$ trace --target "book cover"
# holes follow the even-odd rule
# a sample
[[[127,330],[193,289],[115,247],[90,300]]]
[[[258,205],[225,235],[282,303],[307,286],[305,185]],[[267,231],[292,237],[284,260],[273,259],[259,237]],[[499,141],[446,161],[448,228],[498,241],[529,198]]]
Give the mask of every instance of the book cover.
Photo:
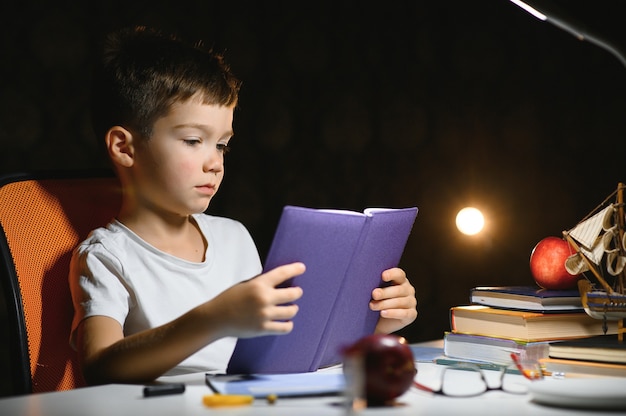
[[[514,364],[509,354],[514,353],[521,358],[536,361],[539,359],[548,357],[549,345],[549,341],[543,341],[529,342],[503,338],[458,333],[446,332],[444,335],[444,355],[449,358],[472,360],[476,360],[501,365],[509,365]]]
[[[470,289],[470,303],[500,308],[533,311],[548,313],[571,312],[583,312],[581,298],[578,290],[549,290],[540,288],[536,286],[480,286]]]
[[[282,213],[264,265],[265,271],[290,262],[301,261],[306,265],[306,272],[286,283],[303,288],[303,296],[296,302],[300,308],[293,320],[295,329],[289,334],[264,336],[238,340],[227,369],[230,374],[271,373],[294,373],[312,371],[342,362],[342,349],[374,331],[379,315],[368,308],[372,290],[381,285],[381,272],[398,265],[417,214],[417,208],[387,209],[368,209],[361,213],[351,211],[318,209],[290,206],[286,206]]]
[[[452,307],[450,311],[450,325],[452,332],[514,339],[524,341],[533,341],[558,340],[594,336],[604,334],[604,321],[592,318],[583,312],[545,314],[541,313],[493,308],[481,305],[464,305]],[[607,321],[607,334],[617,334],[617,321]]]
[[[551,343],[549,349],[549,356],[553,358],[558,358],[604,362],[609,362],[626,364],[626,341],[620,341],[616,335],[605,335],[594,337],[582,338],[574,340],[563,341],[558,343]]]

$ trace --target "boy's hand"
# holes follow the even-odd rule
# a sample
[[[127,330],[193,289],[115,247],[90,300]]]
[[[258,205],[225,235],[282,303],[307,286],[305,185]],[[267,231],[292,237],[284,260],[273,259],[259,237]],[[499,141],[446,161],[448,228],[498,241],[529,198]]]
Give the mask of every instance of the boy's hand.
[[[391,333],[403,328],[413,322],[417,317],[417,300],[415,296],[415,290],[407,278],[405,272],[399,268],[392,268],[382,272],[382,281],[392,283],[387,287],[381,288],[377,288],[372,291],[372,299],[370,302],[370,309],[374,311],[380,311],[380,317],[374,333]]]
[[[228,336],[239,337],[289,333],[293,327],[292,319],[298,310],[297,305],[291,303],[302,297],[302,289],[298,287],[276,288],[281,283],[304,272],[306,267],[300,262],[279,267],[249,280],[235,285],[224,291],[214,298],[192,309],[178,318],[163,325],[125,337],[122,326],[113,318],[102,316],[92,316],[82,321],[78,330],[79,351],[86,376],[93,385],[113,381],[121,382],[141,383],[155,379],[190,355],[217,339]]]
[[[302,289],[298,287],[275,288],[280,284],[289,279],[305,272],[305,266],[301,263],[294,263],[277,267],[270,271],[238,284],[228,289],[209,302],[214,306],[214,316],[221,320],[222,332],[225,336],[246,337],[264,335],[289,333],[293,328],[293,323],[291,319],[297,314],[298,306],[294,302],[302,296]]]

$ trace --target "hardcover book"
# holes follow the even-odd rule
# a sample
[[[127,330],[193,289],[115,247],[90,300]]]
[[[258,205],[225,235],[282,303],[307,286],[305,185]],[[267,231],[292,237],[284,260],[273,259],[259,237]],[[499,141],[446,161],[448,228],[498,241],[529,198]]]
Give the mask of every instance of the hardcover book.
[[[586,376],[609,377],[626,377],[626,364],[604,363],[584,360],[560,359],[548,357],[539,360],[539,363],[544,370],[554,376],[575,377]]]
[[[581,298],[578,290],[549,290],[540,288],[536,286],[481,286],[470,289],[470,303],[500,308],[533,311],[547,313],[570,312],[583,312]]]
[[[583,312],[561,313],[553,313],[547,314],[541,313],[493,308],[481,305],[469,305],[465,306],[455,306],[450,309],[450,324],[452,332],[514,339],[527,342],[540,341],[548,341],[594,336],[604,334],[604,322],[593,318]],[[607,334],[617,334],[617,321],[607,321]]]
[[[509,365],[513,364],[510,354],[515,353],[522,359],[526,359],[536,361],[541,358],[547,358],[550,345],[548,341],[543,341],[531,342],[502,338],[468,334],[446,332],[444,335],[444,356],[451,358],[469,360],[475,360],[500,365]]]
[[[565,341],[557,343],[551,343],[549,349],[549,356],[552,358],[558,358],[604,362],[610,362],[626,364],[626,341],[620,341],[616,335],[606,335]]]
[[[290,280],[285,284],[300,286],[304,295],[296,302],[300,308],[293,320],[295,328],[288,334],[239,339],[227,368],[228,374],[291,373],[309,372],[342,362],[342,350],[363,336],[373,333],[380,313],[368,309],[372,290],[382,284],[381,275],[383,271],[398,266],[418,211],[416,207],[399,209],[371,208],[361,212],[286,206],[283,210],[264,265],[264,271],[298,260],[306,265],[305,273]]]

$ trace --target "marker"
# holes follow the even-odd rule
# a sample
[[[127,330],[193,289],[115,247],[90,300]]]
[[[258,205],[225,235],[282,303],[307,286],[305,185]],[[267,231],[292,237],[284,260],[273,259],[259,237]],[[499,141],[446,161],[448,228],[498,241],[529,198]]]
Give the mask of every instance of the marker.
[[[143,392],[144,397],[150,397],[167,395],[178,394],[182,394],[185,390],[185,385],[182,383],[168,383],[166,384],[159,384],[147,386],[144,387]]]
[[[214,394],[208,395],[203,395],[203,404],[210,407],[246,406],[251,405],[255,398],[251,395],[220,394],[219,390],[210,382],[211,375],[207,373],[205,376],[205,382]]]
[[[203,395],[203,402],[205,406],[212,407],[218,407],[241,406],[250,405],[254,402],[254,397],[250,395],[219,394],[213,394],[209,395]]]

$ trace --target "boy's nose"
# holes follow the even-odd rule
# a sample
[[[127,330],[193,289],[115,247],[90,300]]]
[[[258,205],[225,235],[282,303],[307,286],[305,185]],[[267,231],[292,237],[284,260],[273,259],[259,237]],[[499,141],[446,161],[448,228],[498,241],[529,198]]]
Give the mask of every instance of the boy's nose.
[[[223,168],[223,155],[216,149],[208,151],[205,157],[204,163],[203,165],[204,171],[208,172],[212,171],[216,173],[221,172]]]

